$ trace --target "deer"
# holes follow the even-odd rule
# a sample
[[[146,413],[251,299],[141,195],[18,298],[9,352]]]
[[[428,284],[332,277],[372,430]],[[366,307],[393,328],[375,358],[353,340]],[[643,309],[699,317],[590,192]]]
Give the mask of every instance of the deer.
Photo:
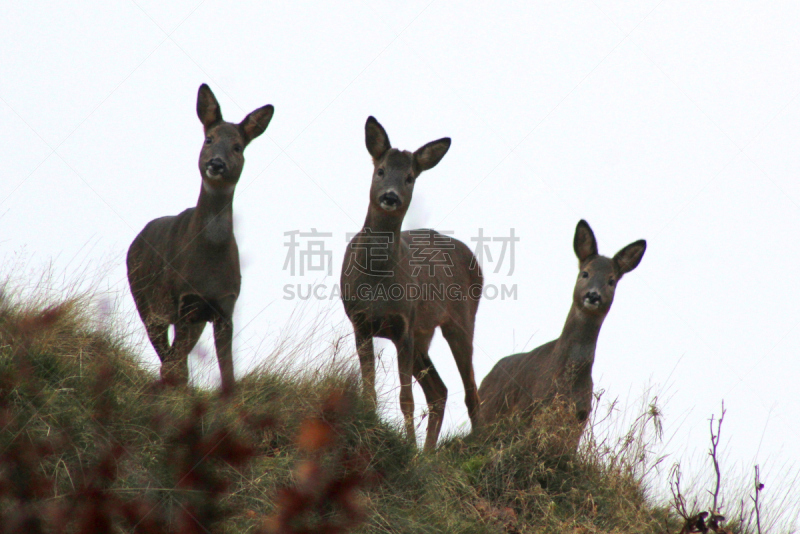
[[[593,231],[584,219],[577,224],[573,244],[574,251],[579,261],[579,273],[573,292],[571,307],[559,338],[544,344],[528,352],[511,355],[500,359],[483,380],[478,393],[482,401],[479,420],[481,425],[489,426],[517,411],[524,416],[532,414],[538,408],[550,404],[558,398],[574,409],[579,438],[590,414],[593,389],[592,371],[599,332],[612,304],[618,282],[623,275],[638,267],[646,249],[646,240],[638,240],[624,247],[611,258],[599,255],[597,244]]]
[[[386,129],[371,115],[365,123],[365,143],[374,165],[367,214],[363,227],[350,241],[345,251],[340,284],[344,309],[353,326],[364,391],[370,403],[376,407],[374,337],[389,339],[396,347],[400,385],[400,405],[409,442],[416,443],[412,378],[416,379],[424,393],[429,410],[425,450],[434,449],[441,429],[447,397],[447,388],[433,365],[428,353],[436,327],[440,329],[453,354],[465,389],[465,400],[471,421],[476,424],[479,401],[472,360],[475,319],[483,284],[482,271],[471,251],[463,242],[430,229],[401,231],[403,220],[411,202],[415,183],[421,173],[435,167],[449,150],[451,138],[443,138],[430,142],[413,152],[392,148]]]
[[[160,374],[164,384],[184,387],[188,382],[188,355],[194,347],[208,322],[213,324],[215,348],[221,375],[222,394],[231,394],[235,383],[232,350],[234,308],[240,292],[241,276],[237,243],[234,236],[232,203],[235,189],[243,169],[245,147],[265,131],[274,113],[273,105],[263,106],[250,113],[238,124],[223,121],[219,103],[208,85],[202,84],[198,91],[196,111],[204,130],[204,140],[200,153],[198,165],[202,181],[197,205],[176,215],[158,218],[149,222],[133,241],[127,253],[127,273],[133,299],[148,336],[161,362]],[[168,330],[174,325],[174,340],[169,343]]]

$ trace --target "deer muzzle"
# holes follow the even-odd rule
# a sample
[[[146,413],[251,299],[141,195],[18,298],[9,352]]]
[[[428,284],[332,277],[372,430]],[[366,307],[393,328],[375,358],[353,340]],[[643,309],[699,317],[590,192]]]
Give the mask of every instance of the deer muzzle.
[[[382,208],[387,211],[393,211],[399,208],[403,204],[399,197],[395,192],[390,190],[383,194],[379,197],[379,201]]]
[[[595,291],[591,291],[586,293],[583,300],[584,306],[588,308],[595,309],[599,307],[602,301],[602,298],[599,292]]]
[[[206,163],[206,175],[210,178],[216,178],[223,174],[226,170],[226,164],[222,159],[218,158],[213,158]]]

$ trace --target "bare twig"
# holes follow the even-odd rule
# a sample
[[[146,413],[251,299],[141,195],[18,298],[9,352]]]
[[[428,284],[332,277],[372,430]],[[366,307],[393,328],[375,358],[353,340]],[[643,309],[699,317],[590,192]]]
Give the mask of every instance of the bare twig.
[[[671,469],[670,482],[670,490],[672,494],[672,504],[676,511],[684,520],[689,521],[690,516],[686,509],[686,502],[684,497],[681,492],[680,486],[681,476],[680,464],[676,462]]]
[[[754,476],[754,497],[751,497],[754,503],[757,530],[758,534],[761,534],[760,509],[759,496],[765,485],[760,481],[760,469],[758,464],[754,468],[755,475]]]
[[[716,434],[714,428],[715,416],[712,414],[710,421],[711,448],[709,450],[709,455],[712,460],[715,472],[715,488],[712,494],[713,498],[713,504],[711,510],[712,515],[719,514],[718,501],[721,483],[721,475],[717,453],[721,432],[721,427],[726,411],[724,407],[724,399],[722,402],[721,416],[717,421]]]

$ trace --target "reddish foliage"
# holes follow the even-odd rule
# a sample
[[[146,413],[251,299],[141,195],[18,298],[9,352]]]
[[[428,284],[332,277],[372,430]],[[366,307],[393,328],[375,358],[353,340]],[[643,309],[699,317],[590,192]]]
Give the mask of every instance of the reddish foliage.
[[[330,394],[323,406],[322,417],[309,418],[302,425],[297,439],[298,447],[311,456],[296,467],[296,485],[292,488],[284,488],[277,494],[277,512],[267,520],[259,534],[340,534],[350,531],[364,519],[364,511],[357,498],[359,489],[368,482],[367,469],[369,455],[365,451],[353,452],[339,442],[341,433],[336,425],[348,411],[351,404],[343,392],[336,391]],[[341,472],[336,472],[323,462],[326,456],[330,457],[329,465],[338,466]]]
[[[10,321],[0,322],[0,342],[12,347],[12,367],[0,375],[0,427],[4,438],[0,452],[0,534],[70,532],[80,534],[96,534],[122,531],[143,534],[204,534],[218,531],[220,522],[231,514],[222,504],[230,485],[225,468],[243,469],[259,454],[275,454],[274,447],[258,443],[266,431],[276,427],[273,417],[241,408],[236,422],[204,425],[204,419],[212,419],[208,405],[197,401],[188,416],[178,419],[164,411],[150,421],[150,430],[161,435],[174,434],[168,441],[164,459],[172,469],[173,482],[168,499],[156,500],[144,492],[116,492],[127,451],[109,429],[115,427],[114,368],[104,363],[88,363],[95,378],[89,389],[92,401],[90,418],[95,436],[97,462],[73,471],[73,490],[56,496],[57,481],[53,472],[43,467],[86,447],[70,439],[77,429],[53,426],[45,436],[25,428],[40,412],[25,399],[39,399],[43,387],[31,360],[32,347],[62,319],[68,308],[56,305],[38,313],[29,313]],[[343,391],[333,391],[325,400],[318,415],[302,421],[296,444],[308,457],[296,467],[296,487],[281,489],[275,497],[277,511],[260,532],[303,533],[345,533],[363,520],[364,512],[358,501],[358,491],[368,480],[366,473],[371,458],[367,450],[352,450],[343,443],[341,422],[350,414],[350,397]],[[164,385],[157,380],[141,393],[141,402],[152,402],[164,391]],[[244,515],[253,519],[263,516],[251,510]],[[300,526],[310,518],[315,526]]]
[[[167,459],[175,468],[175,488],[188,491],[179,494],[177,511],[171,512],[162,502],[154,502],[141,494],[118,493],[113,490],[126,449],[105,429],[114,416],[110,399],[114,372],[109,366],[98,366],[91,392],[96,401],[93,405],[91,416],[100,443],[111,443],[99,452],[97,463],[82,469],[73,491],[54,500],[56,481],[41,468],[50,458],[71,453],[78,446],[69,438],[71,428],[55,429],[46,436],[37,438],[35,433],[26,431],[27,419],[38,413],[25,405],[15,406],[13,391],[19,389],[35,396],[37,390],[30,387],[34,380],[28,354],[32,335],[56,320],[53,312],[47,312],[42,319],[26,318],[21,325],[13,325],[15,347],[13,371],[0,376],[0,421],[4,435],[10,438],[0,450],[0,534],[74,532],[78,534],[97,534],[118,531],[124,524],[131,532],[153,534],[177,534],[204,533],[216,530],[216,525],[228,515],[219,502],[229,484],[218,469],[225,464],[240,469],[258,454],[258,449],[230,425],[221,425],[206,433],[200,422],[209,409],[204,403],[197,403],[188,417],[177,421],[166,413],[152,420],[152,430],[161,433],[177,428],[176,436],[168,442]],[[247,428],[260,433],[272,425],[272,419],[261,415],[242,414],[239,421]],[[8,325],[4,325],[4,337],[10,335]],[[146,401],[157,389],[143,397]]]

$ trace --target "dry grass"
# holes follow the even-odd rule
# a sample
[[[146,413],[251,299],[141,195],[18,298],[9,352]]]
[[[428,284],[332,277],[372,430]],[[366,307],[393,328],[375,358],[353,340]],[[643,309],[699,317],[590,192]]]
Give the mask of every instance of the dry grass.
[[[434,454],[420,454],[399,429],[381,420],[361,399],[353,355],[343,353],[340,339],[325,345],[286,341],[271,358],[272,364],[253,371],[239,381],[234,399],[222,401],[214,391],[192,388],[181,390],[164,388],[113,328],[113,321],[99,320],[86,311],[94,308],[83,298],[14,300],[7,285],[0,301],[0,532],[281,533],[303,532],[492,533],[562,532],[677,533],[684,523],[666,502],[658,503],[643,481],[660,460],[651,449],[661,429],[657,405],[648,405],[627,432],[600,436],[587,432],[577,453],[568,448],[574,434],[560,405],[541,413],[532,424],[513,419],[474,436],[448,438]],[[303,371],[287,361],[304,360]],[[736,532],[755,532],[744,525]]]

